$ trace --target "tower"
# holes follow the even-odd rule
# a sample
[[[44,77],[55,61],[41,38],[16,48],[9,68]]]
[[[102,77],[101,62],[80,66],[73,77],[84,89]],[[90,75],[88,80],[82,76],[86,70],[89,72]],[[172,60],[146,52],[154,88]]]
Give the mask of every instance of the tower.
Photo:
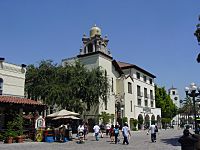
[[[178,92],[178,89],[173,87],[169,89],[169,93],[170,97],[173,101],[173,103],[178,107],[176,108],[180,108],[180,100]]]
[[[80,49],[80,55],[90,54],[91,53],[98,52],[102,52],[102,53],[107,55],[111,57],[111,53],[110,52],[107,48],[108,41],[109,41],[106,35],[103,39],[101,36],[101,29],[95,25],[90,29],[90,37],[88,37],[84,34],[82,38],[83,46],[81,47],[84,47]]]

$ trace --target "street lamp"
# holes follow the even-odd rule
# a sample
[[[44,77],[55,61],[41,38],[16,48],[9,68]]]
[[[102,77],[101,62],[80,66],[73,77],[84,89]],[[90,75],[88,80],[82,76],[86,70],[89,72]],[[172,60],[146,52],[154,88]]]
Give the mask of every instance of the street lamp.
[[[197,88],[196,84],[195,83],[191,83],[190,86],[191,87],[185,87],[186,96],[188,96],[192,97],[193,103],[194,116],[195,124],[195,133],[198,134],[199,133],[197,124],[196,113],[196,107],[195,106],[196,100],[194,99],[200,95],[200,87]],[[198,93],[197,91],[198,89]]]
[[[122,117],[122,123],[121,121],[123,127],[123,113],[124,109],[125,108],[121,107],[121,116],[122,114],[121,119]]]

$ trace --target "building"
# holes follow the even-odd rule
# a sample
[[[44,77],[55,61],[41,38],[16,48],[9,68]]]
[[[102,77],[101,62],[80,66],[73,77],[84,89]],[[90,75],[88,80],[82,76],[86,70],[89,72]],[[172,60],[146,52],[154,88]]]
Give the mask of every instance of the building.
[[[181,107],[179,93],[178,94],[178,89],[173,87],[168,90],[169,95],[173,102],[176,106],[178,108],[180,108]]]
[[[12,113],[23,112],[24,116],[30,112],[34,112],[37,110],[41,113],[44,109],[45,111],[46,106],[36,101],[24,98],[25,78],[26,69],[26,65],[22,64],[23,65],[17,65],[5,62],[5,58],[0,58],[0,130],[5,128],[6,123],[8,118],[9,114]]]
[[[181,101],[179,96],[178,89],[173,87],[172,85],[172,89],[171,87],[168,91],[168,93],[173,102],[179,110],[180,107],[181,109],[181,102],[180,104]],[[176,126],[180,125],[180,114],[178,114],[174,117],[173,118],[171,124],[176,125]]]
[[[98,114],[94,114],[92,111],[86,114],[88,121],[91,116],[97,115],[104,111],[110,114],[115,114],[115,122],[119,121],[123,117],[127,117],[129,125],[131,119],[137,119],[144,120],[142,124],[138,126],[141,128],[144,124],[148,125],[151,124],[151,121],[160,122],[161,116],[161,109],[155,107],[155,99],[154,80],[156,77],[152,74],[136,65],[128,63],[115,60],[112,56],[110,51],[107,46],[109,41],[107,36],[103,37],[102,38],[101,29],[95,25],[90,30],[90,37],[88,37],[84,34],[82,38],[83,45],[79,53],[76,57],[63,59],[62,62],[62,66],[64,66],[68,63],[74,63],[74,61],[78,60],[82,63],[89,69],[101,66],[105,72],[105,74],[108,78],[111,86],[110,93],[108,99],[108,101],[105,105],[102,101],[98,107]]]

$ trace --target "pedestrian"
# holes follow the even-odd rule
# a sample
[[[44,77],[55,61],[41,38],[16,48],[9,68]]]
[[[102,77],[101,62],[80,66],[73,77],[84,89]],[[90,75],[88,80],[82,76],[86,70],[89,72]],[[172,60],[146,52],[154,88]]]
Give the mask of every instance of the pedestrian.
[[[153,123],[152,124],[149,128],[149,129],[151,133],[151,140],[152,142],[156,142],[156,132],[158,132],[158,130],[157,126]],[[149,131],[148,130],[148,132],[149,132]]]
[[[78,133],[79,143],[84,143],[84,127],[83,123],[79,123],[81,124],[78,126]]]
[[[106,136],[110,135],[109,134],[109,131],[111,127],[111,126],[108,122],[106,125]]]
[[[195,147],[194,146],[197,141],[198,143],[198,139],[197,139],[191,136],[193,135],[190,135],[189,130],[184,130],[183,135],[184,136],[181,136],[178,140],[178,141],[181,145],[181,150],[195,150]]]
[[[93,128],[95,136],[96,141],[99,141],[99,136],[100,128],[98,124],[96,124]]]
[[[119,143],[118,135],[119,137],[119,129],[118,125],[115,125],[114,132],[115,139],[115,143],[116,145],[118,141]]]
[[[127,123],[124,123],[124,127],[122,129],[122,134],[124,138],[123,143],[124,145],[126,142],[127,146],[129,144],[128,137],[131,136],[130,130]]]
[[[114,142],[114,125],[111,125],[110,131],[109,131],[111,143]]]
[[[87,140],[88,129],[88,125],[86,121],[84,124],[84,140]]]

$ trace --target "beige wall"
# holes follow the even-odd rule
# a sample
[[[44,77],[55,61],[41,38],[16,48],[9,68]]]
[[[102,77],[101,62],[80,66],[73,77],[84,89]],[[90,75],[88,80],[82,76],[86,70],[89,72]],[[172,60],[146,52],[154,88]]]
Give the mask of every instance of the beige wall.
[[[12,64],[10,64],[5,62],[1,62],[0,69],[0,78],[4,79],[3,80],[3,95],[13,95],[17,96],[24,97],[25,77],[25,73],[26,71],[24,67],[23,69],[21,68],[23,67]]]

